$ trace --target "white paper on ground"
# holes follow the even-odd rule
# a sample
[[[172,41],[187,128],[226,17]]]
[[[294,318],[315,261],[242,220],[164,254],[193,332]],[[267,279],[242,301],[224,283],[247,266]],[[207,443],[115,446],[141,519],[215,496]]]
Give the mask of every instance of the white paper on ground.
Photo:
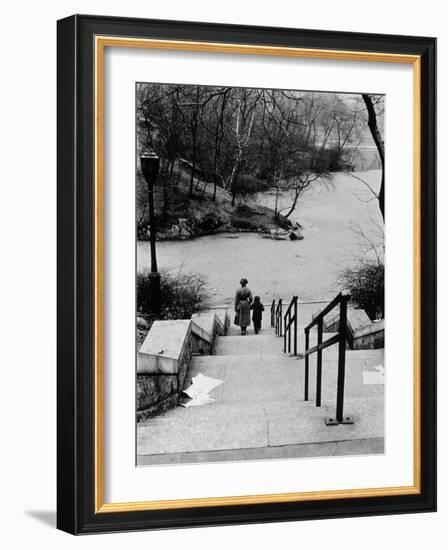
[[[385,368],[381,365],[377,365],[379,366],[374,367],[377,372],[365,371],[363,373],[363,384],[370,385],[375,385],[380,384],[384,385],[385,373]]]
[[[183,392],[193,400],[182,405],[187,408],[193,406],[199,406],[212,403],[212,402],[216,401],[207,394],[212,390],[224,382],[221,380],[212,378],[199,373],[198,375],[192,378],[192,384]]]
[[[213,403],[216,400],[212,398],[207,394],[199,394],[198,396],[188,402],[184,403],[180,405],[186,408],[197,406],[200,406]]]

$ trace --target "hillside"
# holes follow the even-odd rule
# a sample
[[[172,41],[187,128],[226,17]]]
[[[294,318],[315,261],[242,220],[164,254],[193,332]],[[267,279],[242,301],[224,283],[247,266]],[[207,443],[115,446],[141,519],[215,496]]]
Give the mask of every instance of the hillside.
[[[164,189],[162,184],[156,187],[154,195],[157,226],[157,240],[178,239],[182,240],[224,232],[242,232],[273,233],[277,230],[292,230],[292,224],[288,219],[281,215],[276,218],[272,209],[266,206],[262,206],[250,199],[243,200],[238,198],[232,206],[232,195],[221,187],[217,187],[215,201],[213,201],[213,185],[204,183],[199,181],[195,186],[193,197],[188,197],[188,178],[184,175],[172,182]],[[147,217],[147,210],[143,211],[137,207],[137,226],[138,240],[149,240],[149,225]],[[137,185],[144,190],[146,183],[140,180]]]

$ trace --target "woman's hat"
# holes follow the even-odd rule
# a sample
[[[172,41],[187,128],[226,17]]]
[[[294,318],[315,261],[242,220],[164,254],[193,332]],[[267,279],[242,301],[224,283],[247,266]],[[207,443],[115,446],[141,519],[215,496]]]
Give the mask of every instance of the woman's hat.
[[[240,283],[241,285],[248,284],[248,280],[245,278],[241,278]]]

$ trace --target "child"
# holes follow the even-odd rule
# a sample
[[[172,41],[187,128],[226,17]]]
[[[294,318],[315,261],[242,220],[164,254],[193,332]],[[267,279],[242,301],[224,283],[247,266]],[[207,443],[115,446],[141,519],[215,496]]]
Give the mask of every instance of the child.
[[[252,318],[254,327],[255,334],[258,334],[259,330],[261,330],[262,320],[262,312],[264,311],[264,307],[260,300],[260,296],[255,296],[254,301],[250,308],[253,312]]]

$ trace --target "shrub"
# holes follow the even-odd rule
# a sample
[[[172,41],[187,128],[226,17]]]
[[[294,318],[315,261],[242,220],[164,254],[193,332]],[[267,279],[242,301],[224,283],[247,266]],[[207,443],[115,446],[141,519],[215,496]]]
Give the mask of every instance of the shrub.
[[[267,190],[266,182],[248,174],[240,174],[233,183],[232,192],[234,195],[238,195],[244,198],[253,196],[259,193]]]
[[[207,298],[205,290],[205,279],[201,274],[164,271],[161,274],[161,308],[160,319],[186,319],[190,318],[192,314],[200,309],[204,306]],[[144,272],[137,275],[137,309],[139,313],[146,316],[150,314],[150,282],[149,272]]]
[[[316,173],[325,174],[342,171],[352,171],[353,169],[352,163],[347,158],[346,150],[335,147],[329,147],[322,150],[318,150],[311,148],[305,155],[302,161],[306,170],[310,170]]]
[[[372,321],[379,317],[384,317],[384,263],[370,263],[364,262],[353,268],[348,268],[342,273],[341,282],[344,286],[350,292],[353,304],[359,308],[364,309]]]

